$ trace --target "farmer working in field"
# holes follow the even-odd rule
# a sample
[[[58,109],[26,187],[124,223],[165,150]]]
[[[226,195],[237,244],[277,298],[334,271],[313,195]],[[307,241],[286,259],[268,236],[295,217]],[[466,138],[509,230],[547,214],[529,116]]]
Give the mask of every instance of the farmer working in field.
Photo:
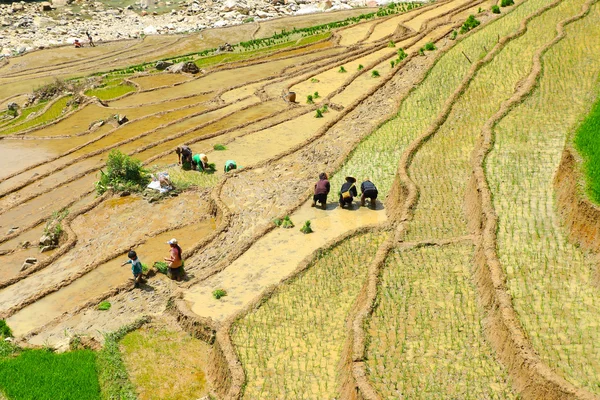
[[[227,160],[225,163],[224,172],[226,173],[232,170],[233,170],[237,169],[237,165],[235,161],[233,160]]]
[[[183,277],[184,273],[183,269],[184,265],[182,258],[182,252],[181,248],[178,244],[177,240],[174,238],[167,242],[170,246],[170,256],[163,259],[168,262],[168,271],[167,275],[174,280],[181,281]]]
[[[178,156],[178,164],[182,165],[182,168],[187,170],[191,169],[192,159],[192,151],[189,146],[185,145],[181,145],[176,148],[176,153]]]
[[[142,266],[141,262],[137,256],[136,252],[131,249],[128,253],[129,260],[120,265],[124,266],[124,265],[128,264],[132,264],[132,271],[134,278],[134,287],[138,289],[142,278]]]
[[[192,169],[195,170],[202,171],[206,171],[209,165],[208,164],[208,157],[204,154],[195,154],[192,158],[192,163],[191,161]]]
[[[327,174],[323,172],[319,176],[319,181],[315,184],[313,200],[311,207],[315,207],[317,202],[319,202],[322,208],[326,210],[327,196],[330,191],[330,183],[328,180]]]
[[[357,190],[355,185],[356,181],[355,177],[348,176],[345,178],[346,182],[342,186],[339,193],[339,202],[341,209],[347,204],[351,206],[353,201],[353,197],[358,196]]]
[[[370,203],[369,203],[371,207],[375,207],[378,194],[378,191],[376,187],[369,178],[365,178],[361,184],[361,206],[365,207],[365,202],[367,198],[370,199]]]

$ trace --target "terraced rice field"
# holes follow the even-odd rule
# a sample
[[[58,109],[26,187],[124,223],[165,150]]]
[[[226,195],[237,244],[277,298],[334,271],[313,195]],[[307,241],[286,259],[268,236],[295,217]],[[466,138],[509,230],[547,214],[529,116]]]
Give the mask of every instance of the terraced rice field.
[[[85,53],[65,49],[30,53],[0,67],[0,104],[26,99],[29,92],[59,75],[81,89],[20,110],[14,120],[3,112],[0,126],[0,313],[20,345],[75,346],[86,335],[106,344],[120,376],[112,382],[133,397],[154,398],[152,393],[172,393],[177,399],[208,395],[225,399],[397,399],[412,398],[509,399],[591,399],[600,396],[598,337],[598,250],[577,244],[562,217],[569,204],[558,203],[554,178],[575,131],[598,96],[600,65],[600,7],[592,0],[521,0],[492,14],[492,1],[445,0],[441,2],[361,11],[357,10],[261,23],[184,37],[149,37],[142,41],[103,44]],[[113,149],[137,159],[151,172],[168,172],[178,190],[171,196],[107,193],[98,195],[94,186]],[[175,236],[184,251],[186,277],[181,283],[151,272],[139,290],[132,287],[130,266],[121,266],[133,248],[147,267],[169,255],[167,241]],[[378,199],[369,207],[339,207],[338,191],[347,176],[370,180],[378,186]],[[185,356],[186,378],[156,383],[140,363],[175,362],[188,346],[194,350]],[[183,143],[208,156],[214,172],[181,171],[174,149]],[[204,69],[197,75],[155,71],[152,61],[186,54]],[[322,171],[330,175],[331,189],[325,209],[311,207],[314,184]],[[52,228],[63,232],[58,246],[41,253],[38,239]],[[319,28],[259,42],[283,29],[301,28],[344,20],[333,29]],[[199,54],[224,40],[233,43],[250,40],[231,53]],[[103,397],[113,389],[106,387],[105,367],[98,367]],[[471,14],[481,23],[470,30],[460,27]],[[600,231],[592,221],[582,228],[591,237]],[[225,161],[236,160],[238,169],[225,173]],[[46,224],[60,213],[64,216],[58,228]],[[276,226],[286,216],[294,223],[291,229]],[[284,99],[289,91],[296,93],[296,103]],[[110,302],[108,311],[97,308],[100,302]],[[308,223],[313,233],[299,232]]]

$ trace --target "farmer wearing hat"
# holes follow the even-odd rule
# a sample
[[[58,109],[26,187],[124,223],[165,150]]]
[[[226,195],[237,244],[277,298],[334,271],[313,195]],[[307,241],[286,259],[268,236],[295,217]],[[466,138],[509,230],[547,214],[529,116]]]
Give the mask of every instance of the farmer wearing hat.
[[[204,154],[195,154],[192,158],[192,164],[191,162],[192,168],[193,170],[204,171],[208,168],[208,157]]]
[[[164,258],[164,260],[168,262],[168,277],[174,280],[181,281],[184,274],[183,267],[182,252],[181,248],[178,244],[177,239],[173,238],[166,243],[170,245],[170,258]]]
[[[376,187],[369,178],[365,178],[361,184],[361,206],[365,207],[365,202],[367,198],[370,198],[370,207],[375,207],[378,194],[378,191]]]
[[[346,204],[351,205],[353,201],[353,197],[358,196],[357,190],[355,185],[356,179],[350,175],[345,178],[346,182],[342,186],[339,193],[339,204],[342,209]]]

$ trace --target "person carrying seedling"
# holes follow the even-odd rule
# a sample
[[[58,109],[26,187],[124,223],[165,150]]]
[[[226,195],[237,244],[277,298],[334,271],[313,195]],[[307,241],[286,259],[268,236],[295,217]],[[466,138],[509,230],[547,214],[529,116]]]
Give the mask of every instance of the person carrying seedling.
[[[168,262],[168,277],[179,282],[182,280],[184,273],[183,269],[184,265],[182,258],[182,252],[181,248],[178,244],[177,239],[173,238],[166,243],[170,245],[170,256],[163,259]]]
[[[192,151],[189,146],[185,145],[181,145],[176,148],[176,153],[178,156],[178,164],[182,165],[183,170],[187,170],[191,169],[192,163]]]
[[[132,264],[132,271],[134,278],[134,287],[139,288],[140,283],[142,279],[142,264],[137,255],[135,251],[131,250],[128,253],[129,260],[121,264],[121,266],[128,264]]]
[[[225,163],[224,172],[226,173],[232,170],[233,170],[237,169],[237,165],[235,161],[233,160],[227,160]]]
[[[191,161],[192,169],[195,170],[202,171],[206,171],[209,165],[208,164],[208,157],[204,154],[195,154],[192,158],[192,163]]]
[[[330,190],[330,184],[327,174],[323,172],[319,176],[319,181],[315,184],[313,200],[311,206],[315,207],[317,202],[319,202],[322,208],[322,209],[326,209],[327,197]]]
[[[342,186],[339,193],[339,202],[341,209],[347,204],[351,206],[353,201],[353,197],[358,196],[357,190],[355,185],[356,181],[355,177],[348,176],[345,178],[346,182]]]
[[[369,178],[365,178],[361,184],[361,206],[365,207],[365,202],[367,198],[370,198],[370,207],[375,207],[378,194],[378,191],[376,187]]]

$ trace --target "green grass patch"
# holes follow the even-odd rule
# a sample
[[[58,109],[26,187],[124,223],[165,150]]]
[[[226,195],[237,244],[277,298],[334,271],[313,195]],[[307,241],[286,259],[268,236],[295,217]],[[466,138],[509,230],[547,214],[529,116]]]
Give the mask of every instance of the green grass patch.
[[[600,204],[600,111],[600,99],[598,99],[594,105],[590,113],[583,122],[576,132],[574,140],[575,147],[583,158],[583,169],[585,174],[586,192],[590,199],[597,204]]]
[[[105,311],[110,309],[111,307],[111,303],[107,301],[102,301],[98,306],[98,310]]]
[[[111,100],[124,95],[131,92],[136,91],[136,87],[132,85],[126,84],[120,84],[118,85],[108,86],[100,88],[92,89],[85,91],[86,95],[91,97],[95,96],[101,100]]]
[[[0,320],[0,339],[1,339],[14,336],[13,335],[11,330],[6,323],[5,320]]]
[[[219,299],[222,297],[227,296],[227,292],[223,289],[217,289],[212,292],[213,297],[218,300]]]
[[[460,28],[460,34],[464,34],[471,30],[480,25],[480,21],[476,19],[474,15],[470,15]],[[505,0],[503,0],[504,3]]]
[[[2,343],[0,353],[0,389],[9,399],[30,400],[56,400],[60,399],[97,400],[101,398],[96,369],[96,354],[89,350],[81,350],[59,354],[46,350],[23,350],[11,345]]]
[[[187,171],[183,170],[180,166],[176,166],[167,170],[170,180],[177,189],[186,189],[192,187],[213,187],[218,180],[218,176],[212,171],[197,171],[191,170]]]
[[[214,150],[217,151],[221,151],[226,150],[226,146],[225,146],[221,144],[215,144],[213,147]]]
[[[123,191],[139,191],[144,190],[150,179],[146,170],[144,169],[140,160],[130,158],[128,155],[121,153],[119,150],[115,149],[110,152],[108,156],[106,172],[100,170],[100,180],[95,183],[96,190],[98,194],[102,194],[106,191],[111,189],[118,192]]]

